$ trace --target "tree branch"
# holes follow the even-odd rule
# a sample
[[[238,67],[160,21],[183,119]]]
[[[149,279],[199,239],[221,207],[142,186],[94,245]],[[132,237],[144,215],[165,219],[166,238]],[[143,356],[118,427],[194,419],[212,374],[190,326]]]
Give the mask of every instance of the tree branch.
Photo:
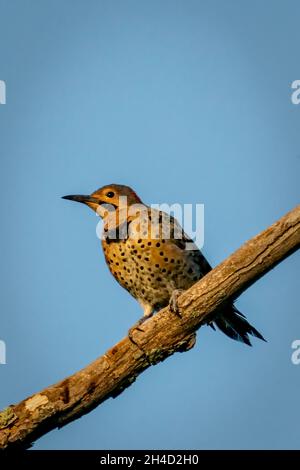
[[[175,316],[168,308],[164,308],[142,326],[143,331],[134,330],[133,335],[136,345],[126,337],[99,358],[75,374],[12,406],[0,413],[0,449],[28,448],[34,440],[56,427],[60,427],[86,413],[110,397],[115,397],[135,381],[138,375],[149,367],[161,361],[176,352],[189,350],[194,344],[195,331],[203,324],[211,320],[224,303],[235,298],[248,287],[290,254],[300,247],[300,204],[267,229],[246,243],[217,267],[181,295],[178,299],[178,306],[182,314],[182,319]]]

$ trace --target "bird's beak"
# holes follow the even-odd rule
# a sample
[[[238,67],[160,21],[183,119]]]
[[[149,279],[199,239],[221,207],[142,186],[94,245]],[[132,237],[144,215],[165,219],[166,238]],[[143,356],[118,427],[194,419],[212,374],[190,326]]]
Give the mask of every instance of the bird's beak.
[[[62,197],[64,199],[70,200],[86,204],[97,204],[97,206],[100,202],[99,200],[89,195],[67,195]]]

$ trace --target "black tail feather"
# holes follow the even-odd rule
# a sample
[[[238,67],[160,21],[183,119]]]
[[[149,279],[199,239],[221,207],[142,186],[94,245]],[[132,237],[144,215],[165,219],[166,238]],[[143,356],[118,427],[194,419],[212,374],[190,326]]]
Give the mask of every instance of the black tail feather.
[[[249,337],[251,335],[260,339],[266,341],[262,335],[247,321],[245,316],[242,314],[232,305],[220,316],[214,322],[219,329],[225,334],[229,337],[233,339],[244,343],[252,347]]]

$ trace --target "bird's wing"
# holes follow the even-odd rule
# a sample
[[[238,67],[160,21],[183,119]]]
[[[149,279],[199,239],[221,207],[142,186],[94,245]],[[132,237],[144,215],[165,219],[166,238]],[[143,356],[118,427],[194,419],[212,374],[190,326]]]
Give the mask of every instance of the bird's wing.
[[[185,251],[188,258],[191,257],[195,264],[201,267],[201,272],[202,276],[203,276],[213,269],[192,239],[185,233],[183,229],[179,223],[174,217],[170,216],[171,220],[171,224],[173,228],[173,232],[172,243],[180,248],[180,249]],[[181,234],[181,238],[178,239],[176,236],[177,234]]]
[[[165,247],[166,253],[170,258],[179,259],[186,262],[189,265],[193,265],[198,266],[199,278],[208,273],[212,268],[204,256],[193,241],[184,231],[182,227],[175,217],[164,212],[151,209],[151,220],[156,219],[159,233],[159,237],[167,242]]]

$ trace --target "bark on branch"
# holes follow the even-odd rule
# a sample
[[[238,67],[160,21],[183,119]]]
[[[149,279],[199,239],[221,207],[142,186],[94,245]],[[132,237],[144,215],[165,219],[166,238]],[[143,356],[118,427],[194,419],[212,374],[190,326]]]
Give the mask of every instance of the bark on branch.
[[[183,318],[176,317],[168,308],[164,308],[142,326],[143,331],[135,330],[133,334],[136,345],[126,337],[93,362],[73,375],[10,407],[0,413],[0,449],[12,449],[28,447],[36,439],[56,427],[60,427],[86,413],[110,397],[115,397],[135,381],[138,375],[152,365],[156,364],[176,352],[188,350],[193,346],[195,331],[203,324],[211,320],[223,303],[236,297],[257,280],[290,254],[300,247],[300,204],[263,232],[251,239],[203,278],[178,298],[178,305]]]

